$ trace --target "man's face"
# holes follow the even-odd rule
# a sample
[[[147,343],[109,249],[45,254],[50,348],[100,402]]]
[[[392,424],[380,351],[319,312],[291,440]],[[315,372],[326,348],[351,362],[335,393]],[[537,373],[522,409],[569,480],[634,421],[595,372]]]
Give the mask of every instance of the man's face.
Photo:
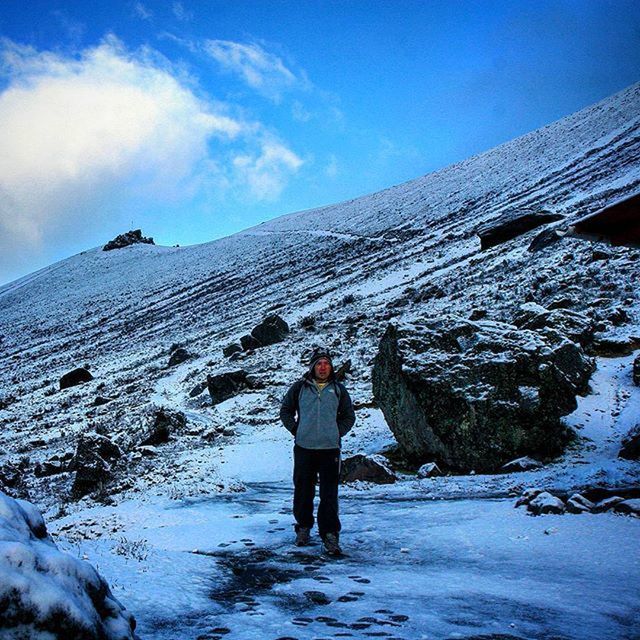
[[[327,380],[331,373],[331,365],[329,361],[325,358],[320,358],[314,366],[314,376],[317,380],[322,382]]]

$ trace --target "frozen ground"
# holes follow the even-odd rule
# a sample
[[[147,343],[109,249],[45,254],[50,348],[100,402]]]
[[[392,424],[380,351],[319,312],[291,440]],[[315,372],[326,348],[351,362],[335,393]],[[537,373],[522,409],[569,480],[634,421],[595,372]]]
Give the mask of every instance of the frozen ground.
[[[630,639],[640,637],[640,519],[611,514],[530,517],[505,494],[515,486],[570,488],[608,473],[609,479],[624,477],[626,464],[610,455],[637,412],[640,394],[627,378],[629,358],[600,360],[591,395],[580,400],[579,409],[569,418],[585,439],[561,461],[540,471],[498,476],[463,476],[421,481],[408,477],[392,487],[344,487],[340,504],[346,557],[332,561],[323,556],[317,538],[309,549],[296,549],[292,544],[291,442],[286,431],[275,423],[265,426],[239,425],[233,443],[210,450],[205,463],[229,483],[245,490],[173,500],[162,491],[113,506],[87,508],[50,524],[61,547],[88,560],[111,580],[114,592],[136,616],[143,639],[166,640],[225,637],[230,639],[327,638],[459,638],[488,637],[597,639],[610,638]],[[392,439],[378,411],[367,411],[347,447],[353,451],[377,451]],[[236,399],[220,407],[222,413],[237,411]],[[195,466],[204,464],[201,452],[192,454]],[[602,407],[608,405],[615,418],[603,418]],[[473,494],[502,497],[468,499]]]

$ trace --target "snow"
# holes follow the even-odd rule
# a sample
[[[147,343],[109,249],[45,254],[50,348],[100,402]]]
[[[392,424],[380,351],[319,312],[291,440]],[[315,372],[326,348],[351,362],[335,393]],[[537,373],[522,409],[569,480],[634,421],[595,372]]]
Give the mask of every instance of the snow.
[[[24,501],[17,501],[0,492],[0,602],[10,627],[17,627],[25,633],[25,625],[29,625],[29,638],[46,640],[50,636],[46,629],[56,620],[65,619],[68,631],[86,632],[88,637],[103,637],[109,640],[121,640],[134,637],[130,625],[130,615],[112,595],[104,581],[90,564],[61,552],[47,535],[42,516],[32,505]],[[104,596],[99,595],[104,588]]]
[[[500,633],[522,638],[630,638],[640,635],[640,518],[615,512],[534,516],[513,505],[527,488],[571,494],[593,486],[623,490],[640,486],[639,464],[616,457],[623,437],[639,421],[640,390],[630,379],[633,357],[598,358],[589,393],[565,420],[578,436],[562,457],[538,469],[514,473],[420,478],[407,469],[392,486],[357,483],[340,489],[345,558],[327,563],[317,542],[300,556],[292,545],[291,437],[278,422],[278,405],[288,386],[305,370],[304,355],[314,343],[331,347],[337,363],[353,361],[347,386],[357,404],[357,424],[343,441],[343,455],[379,454],[396,443],[379,408],[372,403],[371,366],[386,324],[451,313],[466,319],[473,309],[486,311],[485,323],[510,323],[526,299],[543,307],[566,298],[577,312],[595,314],[607,336],[640,336],[639,253],[626,247],[607,248],[611,258],[591,264],[593,244],[570,238],[533,255],[526,250],[536,231],[482,252],[474,230],[519,207],[563,212],[570,222],[638,188],[640,183],[639,84],[575,115],[444,170],[360,199],[285,216],[228,238],[192,247],[134,246],[106,253],[94,248],[0,288],[0,420],[0,464],[22,465],[20,490],[42,509],[62,556],[49,541],[30,535],[44,526],[38,511],[24,502],[0,502],[10,524],[0,529],[4,549],[0,588],[18,579],[43,606],[64,595],[33,569],[38,558],[69,581],[65,601],[78,619],[88,620],[83,600],[73,598],[79,579],[97,580],[93,565],[137,619],[141,638],[157,640],[223,636],[236,639],[294,637],[303,640],[344,632],[363,639],[367,633],[389,632],[403,638],[461,638]],[[67,499],[73,473],[36,478],[33,465],[74,449],[78,434],[97,429],[122,444],[132,443],[148,417],[159,406],[185,412],[187,428],[153,451],[127,450],[120,464],[126,468],[103,505],[89,496],[75,503]],[[293,329],[285,342],[226,360],[221,350],[275,310]],[[266,385],[212,407],[205,393],[193,398],[188,394],[208,376],[242,368]],[[95,380],[61,392],[56,385],[61,374],[86,362]],[[195,356],[175,368],[168,367],[171,344],[182,343]],[[607,315],[621,305],[630,317],[622,326],[612,326]],[[321,591],[332,601],[325,606],[309,601],[304,591]],[[270,589],[251,585],[252,571],[260,579],[277,576]],[[311,332],[298,325],[310,313],[317,320]],[[14,572],[18,556],[25,558],[23,578]],[[114,399],[103,407],[92,404],[98,394]],[[521,386],[523,398],[536,402],[532,388]],[[526,348],[540,348],[533,332]]]

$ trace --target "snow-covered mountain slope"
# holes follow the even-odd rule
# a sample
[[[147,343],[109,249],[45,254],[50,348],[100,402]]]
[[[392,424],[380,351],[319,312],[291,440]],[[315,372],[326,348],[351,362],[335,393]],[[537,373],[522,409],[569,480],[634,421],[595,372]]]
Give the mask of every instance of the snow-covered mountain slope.
[[[151,404],[164,404],[192,412],[193,422],[228,420],[187,393],[208,375],[242,367],[265,381],[269,389],[248,410],[267,410],[273,419],[281,393],[300,371],[300,358],[312,342],[331,345],[339,359],[353,359],[352,385],[357,402],[366,405],[371,399],[370,366],[386,321],[402,317],[449,312],[465,315],[478,308],[486,309],[489,318],[510,321],[518,305],[528,299],[544,304],[563,296],[575,310],[598,307],[604,321],[622,305],[628,320],[612,330],[627,335],[638,331],[637,285],[640,269],[637,251],[624,247],[608,250],[606,259],[593,261],[593,244],[571,238],[535,254],[526,250],[536,230],[483,252],[475,230],[508,212],[524,209],[545,210],[566,215],[565,224],[623,196],[640,190],[640,83],[585,110],[470,159],[385,191],[331,206],[284,216],[224,239],[192,247],[133,246],[113,251],[89,250],[0,288],[0,396],[6,406],[0,410],[0,462],[28,454],[29,464],[74,448],[77,434],[95,427],[111,434],[132,426]],[[222,354],[222,347],[246,333],[269,312],[275,310],[294,328],[288,340],[230,363]],[[28,489],[49,506],[68,488],[63,479],[35,479],[26,472]],[[59,377],[73,367],[88,364],[95,381],[66,391],[57,391]],[[175,368],[167,368],[170,346],[181,342],[195,357]],[[313,314],[316,330],[308,331],[299,326],[300,319]],[[182,443],[190,451],[209,446],[194,437]],[[115,399],[102,407],[92,404],[98,393]]]

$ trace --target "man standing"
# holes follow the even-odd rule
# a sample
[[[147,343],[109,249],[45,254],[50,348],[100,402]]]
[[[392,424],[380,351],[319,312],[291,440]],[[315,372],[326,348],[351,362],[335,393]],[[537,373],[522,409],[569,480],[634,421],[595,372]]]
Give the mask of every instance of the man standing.
[[[340,556],[339,535],[341,525],[338,514],[338,491],[341,439],[355,424],[355,415],[350,397],[344,385],[336,380],[330,352],[317,348],[312,355],[307,373],[289,389],[282,402],[280,413],[280,418],[284,425],[295,437],[294,452],[294,493],[293,510],[296,523],[296,546],[306,546],[309,542],[311,529],[314,523],[313,506],[316,482],[319,478],[320,492],[320,502],[317,515],[319,532],[327,554]]]

